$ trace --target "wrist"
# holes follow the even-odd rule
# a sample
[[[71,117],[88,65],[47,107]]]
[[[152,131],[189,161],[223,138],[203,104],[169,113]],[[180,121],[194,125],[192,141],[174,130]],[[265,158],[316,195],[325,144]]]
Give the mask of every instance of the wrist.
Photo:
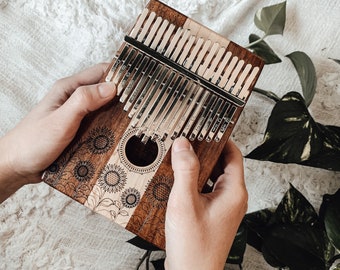
[[[20,177],[13,169],[11,164],[12,164],[9,154],[10,153],[6,146],[7,145],[5,137],[1,138],[0,139],[0,204],[20,188],[26,184],[25,178],[24,177]]]

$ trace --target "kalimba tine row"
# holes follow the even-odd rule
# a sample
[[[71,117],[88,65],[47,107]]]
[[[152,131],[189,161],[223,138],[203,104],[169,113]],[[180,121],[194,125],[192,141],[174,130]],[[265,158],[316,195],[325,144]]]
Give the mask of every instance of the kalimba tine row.
[[[117,97],[109,104],[98,111],[91,114],[85,119],[75,139],[68,148],[45,173],[46,182],[84,205],[105,216],[160,248],[165,248],[164,226],[166,205],[173,181],[169,150],[174,139],[179,136],[184,136],[190,139],[201,164],[201,169],[198,181],[201,191],[205,184],[251,92],[263,66],[263,61],[245,49],[226,39],[173,9],[156,0],[151,0],[139,17],[118,51],[102,81],[113,81],[117,86]]]

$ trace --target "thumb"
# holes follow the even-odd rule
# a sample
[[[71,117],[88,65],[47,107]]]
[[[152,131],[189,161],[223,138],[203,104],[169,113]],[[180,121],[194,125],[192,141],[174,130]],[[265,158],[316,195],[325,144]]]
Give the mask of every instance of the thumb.
[[[66,121],[68,120],[70,124],[80,123],[84,116],[90,112],[94,111],[98,109],[109,101],[115,96],[116,92],[116,85],[111,82],[105,82],[92,85],[86,85],[78,87],[65,103],[59,108],[59,112],[61,117]]]
[[[200,167],[198,159],[189,141],[186,138],[182,137],[175,140],[172,146],[172,153],[171,157],[172,163],[172,168],[174,172],[174,184],[171,192],[172,194],[172,199],[181,201],[184,198],[188,198],[188,196],[193,196],[198,195],[198,184],[197,184],[199,173],[199,169]]]

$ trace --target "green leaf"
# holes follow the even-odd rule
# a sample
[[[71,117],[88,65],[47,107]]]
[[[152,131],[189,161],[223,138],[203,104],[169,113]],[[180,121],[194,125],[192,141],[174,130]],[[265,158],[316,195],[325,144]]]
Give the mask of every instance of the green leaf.
[[[247,232],[245,224],[241,223],[234,240],[230,251],[227,259],[227,263],[234,264],[240,264],[243,262],[243,258],[246,247],[247,239]]]
[[[323,197],[323,201],[320,208],[320,216],[324,221],[325,227],[327,234],[331,241],[338,250],[340,250],[340,188],[336,193],[332,195],[326,194]]]
[[[340,60],[336,59],[329,58],[331,59],[337,63],[340,64]]]
[[[273,225],[264,239],[263,248],[262,252],[264,257],[268,263],[275,267],[281,267],[285,266],[290,268],[291,270],[312,269],[318,270],[323,269],[327,269],[327,262],[328,258],[324,258],[329,248],[329,241],[324,231],[318,227],[301,224],[278,224],[274,226]]]
[[[267,230],[267,228],[271,226],[273,222],[274,211],[269,209],[265,209],[250,213],[245,215],[244,222],[246,225],[248,230],[247,231],[247,243],[259,251],[263,250],[262,249],[263,241],[263,236]]]
[[[264,142],[245,157],[260,160],[266,160],[281,163],[295,163],[303,165],[327,169],[329,170],[340,171],[340,127],[332,126],[325,126],[315,122],[309,113],[302,97],[298,92],[289,92],[278,102],[275,105],[269,118],[265,134]]]
[[[299,77],[302,88],[303,93],[307,107],[309,106],[312,101],[315,94],[317,82],[315,68],[312,61],[311,60],[308,55],[303,52],[299,51],[296,51],[286,56],[292,61],[294,65]]]
[[[139,248],[146,250],[153,251],[155,251],[162,250],[147,241],[137,236],[133,238],[127,241],[129,243]]]
[[[165,269],[164,266],[165,259],[157,259],[159,260],[151,261],[152,264],[155,269],[156,270],[163,270]]]
[[[254,22],[257,27],[265,33],[265,36],[271,35],[280,34],[282,35],[284,30],[286,17],[286,2],[283,2],[278,4],[266,7],[263,8],[257,11],[254,18]]]
[[[290,184],[290,189],[286,193],[277,208],[275,213],[277,222],[284,224],[305,224],[312,225],[318,222],[318,216],[314,208],[308,201],[294,186]]]
[[[254,43],[258,40],[260,40],[260,37],[252,33],[249,37],[249,41],[250,45],[248,48],[255,54],[262,58],[267,65],[282,62],[281,60],[270,47],[267,43],[263,40],[257,43]]]

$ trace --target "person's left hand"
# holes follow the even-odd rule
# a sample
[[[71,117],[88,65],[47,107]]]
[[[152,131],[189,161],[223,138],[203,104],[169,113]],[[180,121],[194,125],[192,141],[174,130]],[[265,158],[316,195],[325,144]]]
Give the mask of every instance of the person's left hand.
[[[0,190],[2,194],[7,193],[12,193],[23,185],[29,183],[36,183],[41,181],[41,173],[45,169],[58,157],[74,137],[79,127],[80,123],[86,114],[97,109],[112,99],[115,96],[116,90],[114,83],[98,83],[108,66],[107,64],[99,64],[73,76],[62,79],[56,82],[53,86],[51,90],[41,102],[10,132],[0,139]],[[7,198],[11,194],[7,194],[6,198],[0,198],[0,202]]]

